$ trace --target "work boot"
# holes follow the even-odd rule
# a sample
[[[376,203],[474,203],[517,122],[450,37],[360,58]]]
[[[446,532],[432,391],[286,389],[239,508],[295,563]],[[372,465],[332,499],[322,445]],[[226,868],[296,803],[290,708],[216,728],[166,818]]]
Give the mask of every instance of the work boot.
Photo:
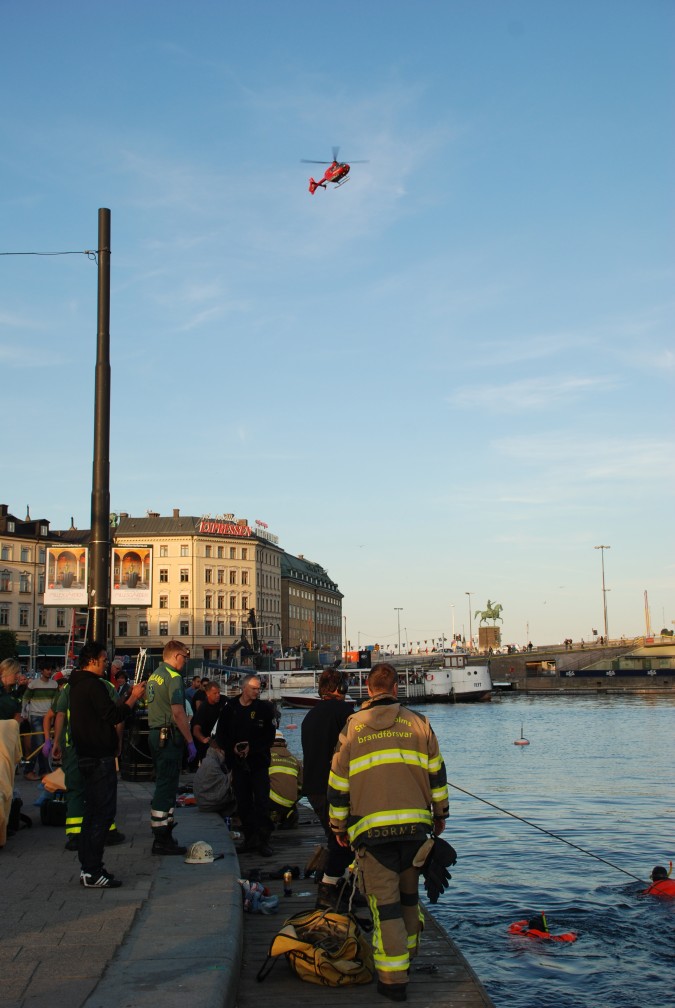
[[[151,853],[154,855],[160,855],[169,856],[186,854],[187,848],[178,844],[176,840],[172,837],[171,832],[167,827],[153,829],[154,838]]]
[[[377,993],[395,1002],[402,1002],[407,1000],[407,984],[402,983],[392,984],[386,984],[378,979],[377,988]]]
[[[117,829],[108,831],[104,840],[104,846],[113,846],[121,844],[125,842],[125,835]]]
[[[262,857],[273,857],[274,852],[269,842],[269,838],[265,836],[261,835],[258,840],[257,851]]]
[[[251,834],[247,835],[245,834],[243,842],[236,847],[237,854],[253,853],[258,851],[259,840],[256,834]]]
[[[65,844],[64,850],[78,852],[78,839],[77,835],[73,835],[68,838]]]

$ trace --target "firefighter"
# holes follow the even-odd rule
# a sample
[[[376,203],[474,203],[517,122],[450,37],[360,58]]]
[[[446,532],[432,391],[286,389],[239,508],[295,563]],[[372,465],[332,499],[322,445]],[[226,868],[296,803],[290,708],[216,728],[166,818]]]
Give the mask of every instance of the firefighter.
[[[418,904],[418,885],[421,866],[434,845],[429,836],[442,834],[448,812],[448,793],[445,767],[434,732],[425,717],[402,706],[397,699],[397,672],[391,664],[375,664],[367,679],[369,699],[347,722],[341,733],[331,767],[328,790],[330,823],[340,845],[355,849],[361,891],[366,895],[373,920],[374,960],[378,976],[377,993],[393,1001],[406,1001],[409,961],[416,955],[421,927],[421,914]]]

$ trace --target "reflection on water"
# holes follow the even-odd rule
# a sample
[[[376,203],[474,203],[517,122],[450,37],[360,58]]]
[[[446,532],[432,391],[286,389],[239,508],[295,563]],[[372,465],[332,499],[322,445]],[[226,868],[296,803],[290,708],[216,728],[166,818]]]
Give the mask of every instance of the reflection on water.
[[[439,738],[451,783],[515,814],[610,862],[615,868],[451,788],[451,814],[446,834],[459,853],[452,882],[434,912],[473,965],[498,1008],[581,1008],[590,1004],[608,1008],[662,1008],[673,1004],[675,902],[640,897],[654,863],[667,864],[675,853],[675,795],[673,791],[673,717],[675,698],[603,696],[537,698],[514,695],[490,704],[418,707],[430,719]],[[580,937],[574,944],[539,942],[507,934],[509,923],[545,911],[552,932],[577,931]],[[521,721],[531,746],[520,748],[512,743],[520,737]],[[299,731],[286,734],[295,752],[300,748]],[[300,723],[302,714],[284,712],[284,722]]]

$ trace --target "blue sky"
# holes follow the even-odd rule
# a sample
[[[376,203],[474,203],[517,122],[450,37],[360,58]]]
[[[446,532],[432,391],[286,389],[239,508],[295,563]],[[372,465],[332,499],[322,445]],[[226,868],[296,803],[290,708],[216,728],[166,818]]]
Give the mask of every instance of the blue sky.
[[[0,191],[1,252],[78,251],[96,247],[98,207],[111,208],[112,510],[234,514],[267,522],[285,548],[322,563],[344,591],[348,636],[354,643],[395,642],[400,606],[402,639],[426,639],[468,629],[468,610],[502,602],[505,641],[544,643],[603,631],[600,552],[592,547],[604,543],[610,635],[644,632],[643,592],[648,591],[654,630],[675,620],[673,526],[673,5],[667,0],[343,2],[338,6],[270,2],[2,3]],[[89,527],[97,268],[84,256],[0,256],[0,360],[5,427],[1,499],[12,511],[50,518],[53,527]],[[328,158],[335,143],[346,160],[366,159],[343,188],[308,194],[306,158]]]

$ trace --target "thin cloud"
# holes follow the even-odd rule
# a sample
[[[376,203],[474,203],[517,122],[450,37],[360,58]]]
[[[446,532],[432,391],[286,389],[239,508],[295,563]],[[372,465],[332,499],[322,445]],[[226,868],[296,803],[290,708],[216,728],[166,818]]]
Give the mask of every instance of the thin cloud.
[[[475,386],[467,386],[448,397],[447,401],[458,407],[477,407],[494,412],[521,412],[546,408],[550,408],[553,403],[570,402],[591,394],[595,395],[614,390],[622,385],[618,378],[607,376],[569,376],[555,379],[535,377],[506,384]]]

